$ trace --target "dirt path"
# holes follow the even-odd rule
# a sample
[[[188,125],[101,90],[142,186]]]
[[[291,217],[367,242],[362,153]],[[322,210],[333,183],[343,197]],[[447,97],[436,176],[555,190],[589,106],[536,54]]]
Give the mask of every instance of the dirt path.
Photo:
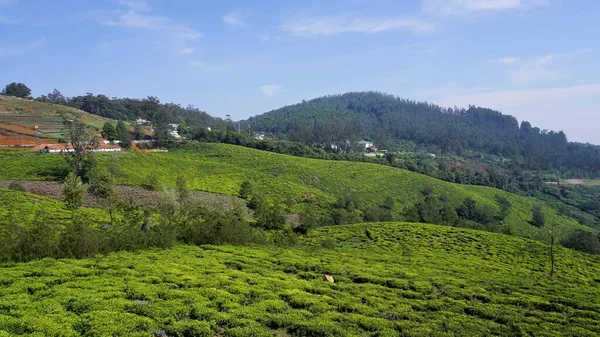
[[[227,210],[232,209],[236,204],[245,207],[245,200],[235,197],[212,193],[197,191],[193,191],[189,193],[192,200],[197,202],[204,207]],[[156,206],[158,202],[158,192],[144,189],[140,187],[128,186],[118,186],[118,190],[124,200],[134,203],[142,208],[151,208]],[[62,184],[58,182],[46,181],[18,181],[24,188],[27,192],[44,196],[60,200],[62,197]],[[91,207],[101,207],[96,199],[87,191],[84,200],[84,206]],[[0,188],[7,188],[12,181],[0,181]]]

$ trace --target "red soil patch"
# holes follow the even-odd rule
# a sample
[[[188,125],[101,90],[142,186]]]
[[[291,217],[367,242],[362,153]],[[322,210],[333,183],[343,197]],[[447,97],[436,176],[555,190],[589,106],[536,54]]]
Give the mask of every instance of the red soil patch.
[[[18,125],[12,124],[8,124],[0,122],[0,129],[4,129],[10,131],[22,134],[32,135],[35,133],[34,132],[33,128],[29,128]]]

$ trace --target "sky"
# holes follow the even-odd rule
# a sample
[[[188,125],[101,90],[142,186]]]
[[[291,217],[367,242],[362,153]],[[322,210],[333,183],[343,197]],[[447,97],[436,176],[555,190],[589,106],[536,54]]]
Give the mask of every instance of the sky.
[[[600,143],[600,0],[350,0],[257,1],[204,0],[0,0],[0,86],[16,81],[28,85],[36,97],[57,88],[66,96],[102,93],[110,97],[159,97],[162,101],[194,106],[216,116],[230,115],[237,120],[323,95],[372,90],[449,107],[484,106],[528,121],[542,129],[563,130],[571,141]]]

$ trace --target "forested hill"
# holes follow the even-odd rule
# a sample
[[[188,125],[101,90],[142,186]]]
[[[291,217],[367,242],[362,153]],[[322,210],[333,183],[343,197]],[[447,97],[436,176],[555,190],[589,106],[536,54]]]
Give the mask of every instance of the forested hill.
[[[353,92],[340,95],[327,96],[274,110],[242,122],[243,127],[250,128],[254,131],[270,133],[280,137],[313,145],[341,144],[348,140],[370,139],[381,148],[392,149],[402,141],[411,141],[421,145],[434,147],[443,153],[453,153],[460,154],[466,150],[474,150],[521,160],[525,168],[539,169],[564,168],[600,172],[600,151],[598,147],[588,144],[570,143],[563,132],[541,130],[524,121],[519,125],[517,118],[489,109],[472,106],[467,109],[457,109],[445,108],[432,104],[408,100],[377,92]]]

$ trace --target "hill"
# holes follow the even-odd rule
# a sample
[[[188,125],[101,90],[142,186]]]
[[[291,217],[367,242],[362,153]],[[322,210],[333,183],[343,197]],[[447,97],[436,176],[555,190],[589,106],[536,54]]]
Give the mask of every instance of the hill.
[[[238,195],[242,182],[249,181],[266,194],[272,201],[293,213],[302,214],[313,211],[321,214],[318,225],[333,221],[329,215],[337,210],[339,200],[349,196],[354,199],[351,214],[362,214],[385,203],[388,198],[393,199],[392,214],[394,219],[403,219],[418,206],[423,208],[423,213],[430,206],[440,207],[444,204],[459,208],[468,198],[493,215],[501,213],[503,199],[511,205],[504,219],[478,226],[483,229],[494,230],[531,238],[545,238],[546,229],[531,225],[533,209],[538,201],[488,187],[464,185],[446,182],[410,171],[380,165],[356,162],[328,161],[289,156],[225,144],[193,143],[181,149],[165,153],[143,153],[133,152],[97,156],[99,163],[106,166],[109,161],[120,167],[119,183],[125,185],[143,186],[153,182],[162,186],[175,188],[178,175],[185,177],[190,189],[229,195]],[[20,151],[0,152],[0,180],[51,180],[60,178],[66,169],[63,158],[58,155],[45,155]],[[548,224],[557,225],[568,231],[574,229],[589,229],[545,206],[541,208]],[[413,221],[436,219],[425,214],[417,214]]]
[[[172,249],[114,253],[93,259],[73,260],[44,260],[3,266],[0,270],[0,336],[24,335],[71,336],[444,336],[596,336],[600,333],[600,296],[599,287],[600,261],[594,257],[564,249],[558,249],[555,278],[549,278],[547,247],[539,243],[504,235],[423,224],[388,223],[321,228],[309,235],[297,247],[281,248],[270,246],[177,246]],[[321,280],[324,273],[333,274],[334,284]]]
[[[18,146],[25,145],[31,146],[44,143],[54,143],[61,138],[65,138],[64,134],[65,130],[60,117],[57,112],[62,111],[68,111],[80,115],[83,123],[92,127],[99,131],[108,119],[70,107],[9,96],[0,95],[0,145],[9,146],[13,145]]]
[[[598,147],[588,144],[569,143],[564,132],[540,130],[524,120],[520,125],[515,118],[490,109],[472,106],[467,109],[450,109],[427,103],[413,101],[375,92],[355,92],[341,95],[327,96],[274,110],[241,122],[242,127],[312,145],[316,144],[328,148],[332,145],[342,146],[347,140],[356,141],[364,138],[374,141],[379,147],[393,150],[405,147],[407,141],[426,148],[433,152],[459,154],[469,151],[477,151],[511,159],[522,168],[539,170],[556,169],[572,173],[581,171],[596,174],[600,171],[600,152]]]

